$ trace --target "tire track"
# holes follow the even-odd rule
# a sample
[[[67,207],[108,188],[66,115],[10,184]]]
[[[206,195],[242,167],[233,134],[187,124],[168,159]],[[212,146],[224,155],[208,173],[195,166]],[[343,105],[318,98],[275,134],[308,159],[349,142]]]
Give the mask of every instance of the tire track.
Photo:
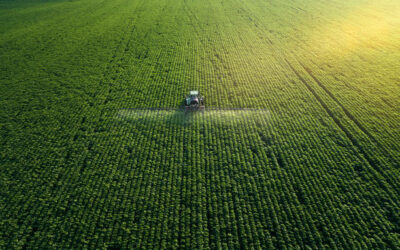
[[[372,141],[384,150],[387,155],[388,153],[385,147],[362,125],[347,109],[332,93],[322,82],[317,79],[310,69],[303,64],[303,63],[299,62],[299,63],[308,74],[329,96],[331,98],[338,104],[349,119],[354,122],[361,131]]]
[[[349,111],[333,94],[319,79],[315,77],[311,70],[299,61],[299,63],[314,81],[336,102],[341,108],[349,119],[354,122],[359,129],[374,143],[381,149],[381,151],[390,163],[392,163],[397,168],[399,167],[400,163],[393,155],[388,149],[388,147],[379,142],[374,135],[371,134]],[[259,30],[261,35],[262,28],[257,26],[263,26],[264,30],[269,27],[264,26],[257,16],[249,19],[251,23],[255,24],[255,27]],[[251,16],[250,12],[242,8],[241,9],[245,15],[242,17]],[[267,36],[264,38],[260,35],[260,39],[266,39],[269,44],[274,44]],[[393,108],[395,107],[388,102],[388,101],[383,99],[382,101],[390,107]],[[256,25],[256,20],[258,21],[259,25]]]
[[[349,119],[354,122],[359,129],[374,143],[378,146],[380,150],[387,159],[388,161],[394,165],[396,169],[399,165],[399,163],[391,154],[384,145],[383,145],[364,127],[348,110],[332,93],[321,81],[319,81],[318,77],[317,79],[310,69],[303,64],[299,61],[299,63],[314,81],[325,91],[328,95],[332,99],[338,104]]]
[[[310,91],[320,104],[333,120],[338,127],[342,130],[353,145],[357,148],[359,153],[363,156],[360,160],[366,160],[369,165],[375,170],[371,173],[377,178],[375,178],[383,189],[390,194],[390,189],[381,179],[377,174],[382,175],[385,179],[390,181],[389,186],[390,184],[398,195],[400,193],[396,184],[395,186],[396,180],[393,180],[383,172],[380,170],[380,166],[376,162],[376,160],[370,157],[368,153],[364,150],[362,146],[346,127],[342,125],[338,118],[332,112],[327,105],[316,92],[295,69],[290,62],[286,59],[284,59],[288,65],[295,74],[306,87]]]

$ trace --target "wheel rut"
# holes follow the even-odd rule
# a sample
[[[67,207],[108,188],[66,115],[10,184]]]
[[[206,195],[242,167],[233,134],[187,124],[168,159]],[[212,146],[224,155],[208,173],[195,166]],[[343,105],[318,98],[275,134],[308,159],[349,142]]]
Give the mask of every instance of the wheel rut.
[[[395,190],[398,195],[399,191],[396,184],[395,185],[395,180],[393,180],[383,172],[382,173],[381,167],[377,164],[375,159],[371,158],[371,156],[365,151],[363,147],[347,128],[343,125],[340,121],[333,113],[328,106],[316,92],[299,73],[287,59],[284,59],[290,68],[295,74],[299,79],[312,94],[332,119],[337,126],[343,131],[346,136],[361,155],[362,156],[361,160],[365,160],[375,171],[372,173],[377,181],[384,190],[390,193],[390,187],[387,187],[383,181],[377,176],[377,172],[380,175],[385,177],[385,179],[389,181],[389,185]]]
[[[346,115],[358,128],[359,129],[374,143],[375,143],[384,155],[391,161],[396,161],[396,165],[398,165],[398,162],[392,157],[390,153],[385,146],[380,143],[350,112],[348,110],[333,94],[319,79],[315,77],[315,76],[310,69],[303,64],[303,63],[299,62],[299,63],[312,79],[324,90],[331,99],[335,101],[337,105],[341,108]]]

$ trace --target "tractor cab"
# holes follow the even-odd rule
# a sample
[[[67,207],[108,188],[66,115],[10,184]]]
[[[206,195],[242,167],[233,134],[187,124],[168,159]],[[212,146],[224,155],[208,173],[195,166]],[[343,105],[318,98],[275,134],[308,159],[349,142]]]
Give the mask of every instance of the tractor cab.
[[[204,109],[204,99],[199,93],[199,91],[193,90],[194,91],[190,91],[189,95],[186,97],[185,104],[185,110],[200,110]]]

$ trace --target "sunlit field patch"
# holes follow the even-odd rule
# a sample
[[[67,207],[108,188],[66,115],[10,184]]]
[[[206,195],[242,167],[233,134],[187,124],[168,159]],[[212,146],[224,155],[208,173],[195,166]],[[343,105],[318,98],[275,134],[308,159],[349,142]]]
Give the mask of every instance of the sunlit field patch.
[[[368,49],[376,49],[389,50],[393,52],[398,51],[393,46],[397,43],[396,39],[396,35],[399,31],[400,27],[400,20],[399,22],[400,10],[396,4],[387,4],[379,2],[366,2],[355,6],[344,15],[337,18],[337,22],[329,23],[315,30],[312,40],[316,47],[319,48],[318,53],[323,57],[327,57],[332,60],[344,58],[351,56],[356,52]]]

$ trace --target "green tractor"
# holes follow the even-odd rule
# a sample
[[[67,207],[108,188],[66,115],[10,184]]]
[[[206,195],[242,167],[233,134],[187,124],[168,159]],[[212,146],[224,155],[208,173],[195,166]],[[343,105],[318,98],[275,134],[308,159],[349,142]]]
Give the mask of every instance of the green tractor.
[[[199,91],[195,90],[191,91],[190,91],[189,95],[186,97],[185,102],[185,112],[190,111],[199,111],[197,110],[203,111],[205,107],[204,104],[204,97],[199,94]]]

